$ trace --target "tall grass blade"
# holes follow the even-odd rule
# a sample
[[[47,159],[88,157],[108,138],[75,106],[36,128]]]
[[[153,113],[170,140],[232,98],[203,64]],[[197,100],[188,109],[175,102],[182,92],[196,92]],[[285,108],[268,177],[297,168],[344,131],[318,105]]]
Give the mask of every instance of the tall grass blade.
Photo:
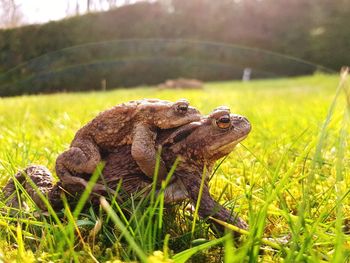
[[[192,237],[195,231],[196,221],[198,217],[198,213],[201,202],[203,190],[205,179],[206,181],[207,171],[206,167],[204,167],[202,175],[200,187],[198,196],[195,208],[195,212],[194,212],[192,225],[191,232]]]
[[[175,263],[184,263],[186,262],[195,254],[206,249],[208,249],[216,245],[220,244],[226,240],[227,236],[225,236],[218,239],[215,239],[200,245],[190,248],[179,253],[173,256],[172,259],[174,262]]]
[[[99,163],[101,164],[98,164],[95,170],[88,183],[86,188],[82,194],[73,212],[73,214],[74,218],[78,218],[77,217],[80,213],[84,207],[92,191],[94,186],[101,174],[104,166],[104,163]]]
[[[125,238],[129,244],[131,249],[135,252],[141,261],[142,262],[147,262],[147,257],[142,250],[135,241],[133,237],[130,234],[125,226],[109,204],[104,197],[100,197],[100,202],[103,208],[111,218],[112,220],[116,225],[122,232],[122,234]]]

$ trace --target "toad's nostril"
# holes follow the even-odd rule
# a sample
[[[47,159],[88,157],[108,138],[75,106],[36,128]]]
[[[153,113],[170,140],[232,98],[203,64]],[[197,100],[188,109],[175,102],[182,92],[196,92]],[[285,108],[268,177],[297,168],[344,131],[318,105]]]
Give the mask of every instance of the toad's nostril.
[[[237,115],[234,117],[235,120],[240,122],[244,120],[245,118],[243,116]]]
[[[243,116],[239,116],[236,118],[240,121],[249,122],[248,119]]]

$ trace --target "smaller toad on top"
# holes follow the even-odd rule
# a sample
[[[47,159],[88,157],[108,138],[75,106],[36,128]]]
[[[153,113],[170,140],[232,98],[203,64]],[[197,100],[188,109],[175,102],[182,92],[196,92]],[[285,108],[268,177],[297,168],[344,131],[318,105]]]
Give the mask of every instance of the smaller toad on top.
[[[85,184],[85,181],[76,174],[92,174],[101,160],[101,154],[111,151],[118,146],[127,145],[132,145],[131,150],[132,156],[144,174],[152,178],[155,170],[157,153],[155,142],[157,133],[157,129],[168,129],[178,127],[194,121],[198,121],[201,117],[200,113],[197,109],[190,107],[188,101],[183,99],[173,102],[156,99],[144,99],[142,100],[132,101],[118,105],[101,113],[80,129],[77,132],[68,150],[59,155],[56,161],[56,173],[64,185]],[[167,175],[167,169],[162,159],[160,163],[158,174],[158,184]]]

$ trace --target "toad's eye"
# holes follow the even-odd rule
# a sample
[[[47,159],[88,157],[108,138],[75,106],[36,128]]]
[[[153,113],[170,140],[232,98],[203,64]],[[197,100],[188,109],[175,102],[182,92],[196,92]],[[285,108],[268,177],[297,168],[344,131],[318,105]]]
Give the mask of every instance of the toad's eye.
[[[183,103],[176,106],[178,107],[176,108],[178,112],[182,113],[186,113],[188,109],[188,104]]]
[[[225,116],[221,116],[217,121],[216,119],[217,126],[221,129],[226,129],[230,127],[231,125],[231,120],[229,115],[223,115]]]

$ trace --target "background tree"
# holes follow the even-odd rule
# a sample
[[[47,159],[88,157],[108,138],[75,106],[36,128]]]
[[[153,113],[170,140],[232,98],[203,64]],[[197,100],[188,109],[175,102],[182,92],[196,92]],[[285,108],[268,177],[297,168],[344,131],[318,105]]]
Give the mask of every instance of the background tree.
[[[20,9],[20,7],[16,2],[15,0],[0,0],[0,27],[3,28],[10,28],[20,26],[23,21],[23,14]]]

